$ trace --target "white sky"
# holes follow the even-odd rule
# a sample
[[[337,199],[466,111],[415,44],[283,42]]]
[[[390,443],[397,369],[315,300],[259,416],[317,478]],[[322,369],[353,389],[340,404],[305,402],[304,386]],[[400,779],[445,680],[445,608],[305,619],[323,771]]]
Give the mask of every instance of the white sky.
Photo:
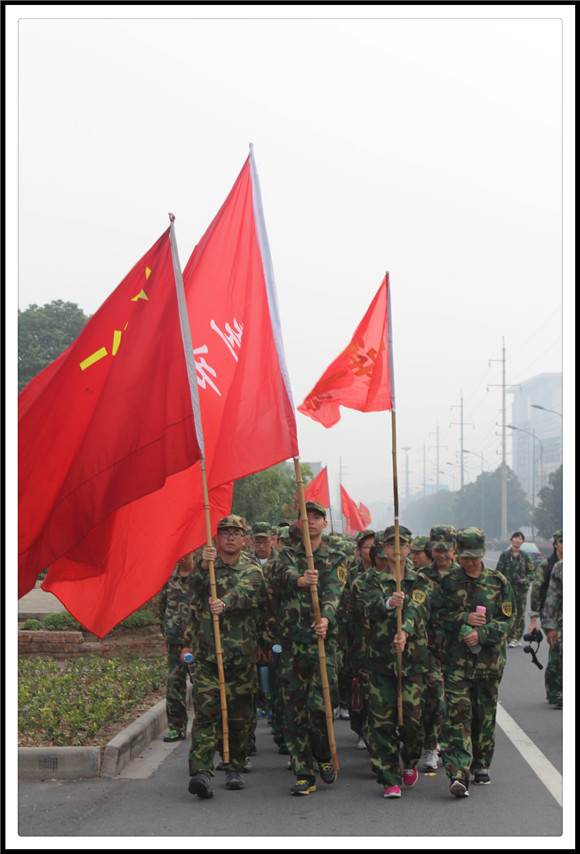
[[[564,138],[563,99],[570,99],[573,75],[563,76],[563,46],[571,43],[572,6],[396,6],[286,7],[282,7],[60,6],[19,7],[18,42],[18,307],[68,299],[92,314],[168,225],[167,211],[174,212],[182,266],[223,202],[253,142],[274,266],[286,352],[295,404],[299,405],[328,365],[348,343],[387,270],[391,273],[399,476],[401,484],[408,446],[410,491],[421,488],[425,453],[427,478],[436,478],[437,429],[442,484],[457,486],[460,443],[460,400],[464,398],[464,447],[482,455],[492,470],[501,463],[501,357],[505,338],[507,384],[517,384],[540,373],[563,371],[563,159],[573,151],[572,124]],[[334,492],[342,464],[342,482],[356,501],[392,500],[390,415],[343,412],[342,421],[329,431],[297,412],[301,459],[327,462]],[[482,460],[465,455],[466,482],[478,476]]]

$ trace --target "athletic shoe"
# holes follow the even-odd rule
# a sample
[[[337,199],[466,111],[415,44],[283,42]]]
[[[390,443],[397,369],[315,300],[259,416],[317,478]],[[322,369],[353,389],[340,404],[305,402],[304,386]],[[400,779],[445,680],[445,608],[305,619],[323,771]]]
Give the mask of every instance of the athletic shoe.
[[[289,755],[289,751],[288,747],[284,744],[280,745],[278,749],[278,753],[284,755]]]
[[[226,771],[226,788],[232,790],[239,790],[244,788],[245,784],[244,780],[242,776],[239,772],[231,771]]]
[[[351,718],[347,709],[343,707],[339,707],[339,718],[348,720]]]
[[[454,795],[455,797],[460,798],[469,797],[468,786],[466,783],[458,779],[451,782],[449,789],[450,794]]]
[[[338,719],[340,711],[340,707],[337,707],[333,709],[333,715],[334,719]]]
[[[405,786],[410,787],[414,786],[416,784],[418,777],[418,772],[416,767],[412,769],[404,769],[402,773],[403,782]]]
[[[252,765],[250,760],[248,756],[245,760],[243,767],[243,772],[246,773],[252,770]]]
[[[474,771],[474,783],[480,785],[487,785],[491,782],[488,770],[481,769]]]
[[[384,792],[384,798],[401,798],[401,791],[398,785],[389,787],[385,787]]]
[[[304,777],[298,777],[295,785],[291,787],[291,795],[308,795],[316,790],[315,777],[311,775]]]
[[[333,768],[331,762],[326,762],[318,761],[318,768],[321,779],[327,784],[331,784],[334,783],[337,777],[337,772]]]
[[[513,640],[508,643],[508,647],[513,648],[520,647],[521,645],[522,644],[518,641]]]
[[[172,727],[169,731],[168,735],[163,738],[163,742],[173,742],[179,740],[185,739],[186,735],[185,731],[177,729]]]
[[[206,799],[215,797],[212,789],[211,776],[208,771],[199,771],[190,778],[188,789],[191,794],[196,794],[199,798]]]
[[[427,772],[436,772],[438,767],[438,750],[424,749],[417,767],[422,771]]]
[[[357,744],[357,749],[362,750],[366,750],[367,746],[363,737],[361,735]]]

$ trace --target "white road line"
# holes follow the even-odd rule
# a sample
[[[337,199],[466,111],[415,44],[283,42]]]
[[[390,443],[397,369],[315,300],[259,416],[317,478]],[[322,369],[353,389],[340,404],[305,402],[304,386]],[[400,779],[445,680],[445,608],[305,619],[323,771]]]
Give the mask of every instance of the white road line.
[[[559,804],[563,806],[563,783],[562,776],[552,764],[502,706],[498,702],[496,717],[497,723],[519,752]]]

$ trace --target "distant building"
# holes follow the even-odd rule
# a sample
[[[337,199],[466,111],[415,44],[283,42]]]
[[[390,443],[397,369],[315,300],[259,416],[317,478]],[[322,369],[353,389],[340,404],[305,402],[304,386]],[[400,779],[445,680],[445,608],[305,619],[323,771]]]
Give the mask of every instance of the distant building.
[[[512,467],[532,503],[534,491],[537,499],[538,492],[549,483],[549,475],[562,465],[562,430],[563,420],[561,416],[563,390],[561,373],[543,373],[526,381],[511,391],[513,398],[511,423],[518,429],[509,431],[512,435]]]

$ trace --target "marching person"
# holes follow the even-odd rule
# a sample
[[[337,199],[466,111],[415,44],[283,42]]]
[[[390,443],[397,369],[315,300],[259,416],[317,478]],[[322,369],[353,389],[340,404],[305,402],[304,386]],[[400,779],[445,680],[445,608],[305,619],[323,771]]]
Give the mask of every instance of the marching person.
[[[562,579],[563,567],[563,561],[559,560],[554,566],[551,574],[544,607],[542,614],[542,626],[547,633],[547,639],[550,649],[550,656],[553,656],[552,666],[553,672],[553,682],[555,691],[559,691],[559,699],[553,704],[555,708],[561,709],[563,705],[562,680],[562,641],[563,607]]]
[[[191,610],[182,653],[193,652],[196,659],[196,674],[194,686],[194,702],[195,714],[191,731],[191,746],[189,754],[189,792],[205,799],[213,797],[213,758],[217,749],[223,756],[221,704],[213,615],[218,614],[223,661],[229,738],[229,762],[224,765],[226,773],[226,789],[243,789],[245,785],[242,773],[246,758],[254,712],[257,649],[266,591],[261,567],[252,556],[242,551],[246,542],[245,524],[240,516],[230,515],[220,520],[217,527],[216,546],[204,546],[193,568]],[[214,561],[217,599],[210,596],[209,561]]]
[[[542,628],[545,628],[543,620],[543,613],[552,570],[556,563],[563,559],[563,530],[557,530],[552,535],[553,551],[551,555],[540,563],[536,570],[531,589],[529,635],[534,629],[539,630],[537,619],[542,619]],[[561,659],[556,646],[550,646],[548,661],[545,672],[545,681],[546,697],[549,703],[559,708],[562,702]]]
[[[515,609],[513,626],[508,641],[508,647],[513,648],[521,646],[521,639],[524,632],[525,622],[525,612],[528,589],[534,577],[535,569],[532,557],[520,550],[525,538],[521,531],[515,531],[510,539],[512,545],[501,554],[497,564],[496,569],[504,575],[510,583],[515,599]]]

